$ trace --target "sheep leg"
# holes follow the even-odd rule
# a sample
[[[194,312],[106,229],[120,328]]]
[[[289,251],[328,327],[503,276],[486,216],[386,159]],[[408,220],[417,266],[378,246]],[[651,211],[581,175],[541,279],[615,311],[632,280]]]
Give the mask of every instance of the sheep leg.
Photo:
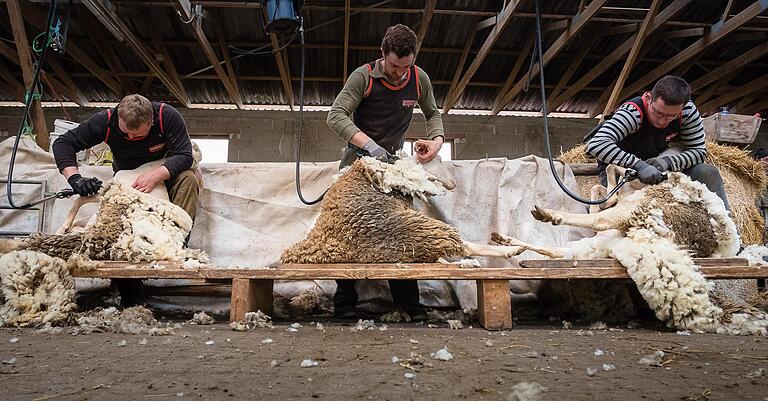
[[[557,247],[549,247],[537,246],[529,244],[512,237],[505,236],[494,231],[491,235],[491,240],[499,244],[504,245],[519,247],[525,250],[529,250],[551,258],[561,258],[565,257],[565,249]]]
[[[55,233],[57,235],[62,235],[70,231],[74,222],[76,216],[80,208],[85,204],[89,203],[98,202],[98,196],[93,196],[91,197],[77,197],[74,201],[72,206],[66,217],[64,222]]]
[[[556,226],[561,224],[587,228],[597,231],[603,231],[619,228],[621,223],[629,218],[631,214],[631,209],[619,207],[610,208],[593,214],[571,213],[536,207],[531,212],[535,219],[544,222],[549,222]]]
[[[607,192],[606,188],[601,185],[597,184],[592,187],[590,191],[590,200],[594,201],[601,198],[606,196]],[[600,205],[589,205],[589,214],[593,214],[597,213],[601,211]]]
[[[524,251],[525,249],[513,246],[500,246],[476,244],[465,241],[463,241],[463,247],[467,256],[481,256],[496,257],[509,258],[517,255]]]
[[[22,248],[23,241],[15,239],[0,239],[0,254],[10,253],[10,252],[18,250]]]

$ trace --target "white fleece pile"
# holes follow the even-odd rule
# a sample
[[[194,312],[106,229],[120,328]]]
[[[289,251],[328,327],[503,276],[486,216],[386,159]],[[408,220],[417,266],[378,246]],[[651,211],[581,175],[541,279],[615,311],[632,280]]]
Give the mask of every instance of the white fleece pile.
[[[365,156],[361,160],[365,163],[369,178],[374,185],[385,193],[390,193],[396,191],[406,195],[414,196],[426,201],[428,196],[442,195],[446,193],[446,189],[436,178],[432,176],[413,158],[399,159],[392,164],[382,162],[374,158]]]
[[[59,324],[65,321],[69,313],[74,311],[76,307],[74,301],[75,294],[74,281],[71,276],[64,260],[52,257],[40,252],[26,251],[14,251],[0,257],[0,288],[5,299],[4,303],[0,304],[0,326],[10,325],[19,326],[37,326],[43,324]]]

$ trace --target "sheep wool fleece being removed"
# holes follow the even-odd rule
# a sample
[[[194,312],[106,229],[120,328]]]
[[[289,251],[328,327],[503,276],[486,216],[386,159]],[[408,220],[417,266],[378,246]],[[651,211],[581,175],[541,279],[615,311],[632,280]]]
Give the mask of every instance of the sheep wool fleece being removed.
[[[593,214],[576,214],[538,208],[532,212],[538,220],[555,224],[574,225],[601,231],[597,236],[575,241],[562,248],[539,247],[497,234],[492,238],[499,243],[517,246],[555,258],[593,259],[610,257],[616,259],[624,266],[640,292],[658,318],[671,327],[699,332],[726,332],[730,334],[766,334],[766,314],[751,307],[719,281],[708,282],[694,264],[692,257],[733,257],[739,248],[739,239],[736,227],[720,199],[702,185],[679,173],[671,173],[669,180],[661,184],[644,188],[621,198],[615,207]]]
[[[296,243],[284,251],[281,256],[281,263],[435,263],[438,259],[460,256],[492,256],[506,258],[516,255],[519,251],[518,247],[495,246],[476,244],[463,241],[455,228],[441,221],[414,210],[412,203],[414,197],[423,198],[446,193],[443,184],[412,159],[401,159],[390,165],[369,157],[363,157],[357,161],[332,184],[324,199],[320,214],[305,239]]]

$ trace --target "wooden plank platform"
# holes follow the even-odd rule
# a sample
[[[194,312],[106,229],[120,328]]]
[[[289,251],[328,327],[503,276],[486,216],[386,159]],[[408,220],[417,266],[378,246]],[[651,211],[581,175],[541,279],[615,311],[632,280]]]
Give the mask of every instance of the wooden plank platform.
[[[629,279],[626,269],[613,259],[577,260],[556,259],[552,260],[524,260],[520,262],[521,268],[462,268],[453,264],[288,264],[265,268],[223,268],[216,266],[204,266],[200,268],[186,269],[179,262],[157,262],[140,264],[110,261],[97,262],[92,270],[73,270],[74,277],[91,278],[182,279],[202,279],[209,281],[232,283],[230,321],[242,320],[247,312],[261,310],[269,314],[272,309],[272,289],[274,280],[308,280],[355,279],[398,280],[457,279],[476,280],[478,291],[478,313],[482,327],[491,330],[503,330],[512,328],[512,306],[510,300],[508,280],[575,280],[598,279]],[[749,267],[746,259],[736,258],[713,259],[693,259],[705,277],[712,279],[768,278],[768,268]]]

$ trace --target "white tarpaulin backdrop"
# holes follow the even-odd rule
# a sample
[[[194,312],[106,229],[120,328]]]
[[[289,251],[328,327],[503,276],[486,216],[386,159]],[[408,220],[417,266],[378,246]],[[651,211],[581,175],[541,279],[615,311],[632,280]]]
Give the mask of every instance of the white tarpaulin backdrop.
[[[257,267],[277,264],[283,249],[304,237],[311,227],[321,205],[304,206],[296,195],[294,177],[295,164],[289,163],[227,163],[202,165],[205,187],[201,193],[197,217],[190,240],[190,247],[203,249],[210,255],[211,263],[224,267]],[[538,245],[558,245],[584,236],[584,231],[567,227],[557,227],[535,221],[530,212],[534,205],[584,213],[585,207],[566,196],[558,187],[551,174],[547,160],[532,156],[512,160],[502,159],[466,160],[446,162],[456,178],[457,188],[444,196],[432,198],[429,207],[418,201],[416,207],[455,226],[466,241],[486,243],[494,230]],[[24,139],[18,151],[13,178],[46,181],[49,192],[69,186],[57,170],[51,154],[43,151],[30,139]],[[458,306],[473,309],[476,305],[474,281],[420,281],[422,303],[428,306]],[[338,162],[302,163],[302,183],[305,198],[314,198],[327,188],[337,170]],[[61,224],[72,202],[64,198],[47,204],[44,231],[50,234]],[[30,212],[4,211],[0,215],[0,231],[30,230]],[[360,295],[361,303],[389,298],[386,286],[366,281]],[[514,281],[510,283],[513,299],[535,297],[540,283],[533,281]],[[0,142],[0,176],[6,177],[13,139]],[[112,176],[111,167],[82,166],[81,173],[85,176],[96,176],[105,181]],[[290,298],[312,283],[279,283],[275,290]],[[39,189],[24,185],[14,190],[17,205],[39,195]],[[481,258],[482,267],[516,266],[515,260]],[[95,204],[89,204],[82,209],[76,222],[84,224],[95,211]],[[569,169],[564,176],[559,162],[560,175],[568,187],[575,190],[576,183]],[[317,283],[329,294],[336,287],[332,282]],[[523,257],[537,258],[534,254],[525,253]]]

